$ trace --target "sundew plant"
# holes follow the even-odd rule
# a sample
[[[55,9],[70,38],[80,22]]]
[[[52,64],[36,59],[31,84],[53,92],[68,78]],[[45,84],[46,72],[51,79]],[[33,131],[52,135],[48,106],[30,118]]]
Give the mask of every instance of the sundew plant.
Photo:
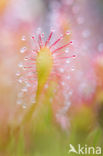
[[[23,63],[19,63],[18,65],[21,70],[22,71],[17,71],[16,75],[18,78],[18,82],[23,85],[21,85],[21,89],[18,94],[19,99],[17,100],[17,104],[28,110],[25,117],[23,118],[28,118],[32,117],[33,113],[35,113],[35,109],[39,106],[40,100],[43,106],[43,97],[48,98],[47,91],[52,90],[51,96],[50,94],[49,96],[49,100],[52,104],[54,100],[55,105],[60,105],[56,112],[55,116],[61,115],[61,116],[67,112],[70,106],[70,97],[72,94],[72,92],[69,87],[70,75],[70,71],[75,71],[74,66],[69,67],[70,61],[71,63],[76,56],[73,50],[74,50],[73,45],[73,41],[70,40],[70,37],[66,42],[65,37],[71,35],[70,31],[66,31],[66,32],[67,33],[58,35],[57,39],[55,39],[55,29],[51,28],[49,36],[45,40],[45,34],[41,32],[41,29],[39,28],[34,35],[31,36],[32,44],[32,50],[27,50],[27,48],[25,47],[21,48],[20,53],[26,53],[26,56],[24,57],[24,61]],[[26,37],[24,36],[23,36],[21,41],[25,42]]]

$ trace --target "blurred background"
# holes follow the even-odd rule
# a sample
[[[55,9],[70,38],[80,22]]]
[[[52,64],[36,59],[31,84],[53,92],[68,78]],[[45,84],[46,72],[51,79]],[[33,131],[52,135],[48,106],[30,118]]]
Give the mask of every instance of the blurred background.
[[[103,25],[103,0],[32,0],[0,0],[0,156],[68,156],[73,154],[68,154],[69,144],[72,144],[76,147],[78,143],[82,145],[101,146],[102,148],[103,142]],[[75,41],[76,48],[75,51],[77,55],[74,74],[71,75],[70,84],[70,92],[71,96],[69,101],[69,106],[62,115],[56,113],[55,108],[49,108],[48,104],[48,100],[45,100],[42,111],[37,114],[36,118],[34,117],[24,125],[22,125],[18,128],[17,126],[23,115],[28,108],[17,99],[18,93],[17,89],[19,83],[17,79],[18,64],[24,59],[25,54],[20,54],[20,49],[24,46],[28,46],[28,42],[25,38],[30,38],[32,33],[34,33],[40,27],[47,36],[52,26],[55,27],[56,33],[64,33],[69,29],[71,33],[71,39]],[[55,105],[59,105],[57,101]],[[25,39],[25,42],[21,41]]]

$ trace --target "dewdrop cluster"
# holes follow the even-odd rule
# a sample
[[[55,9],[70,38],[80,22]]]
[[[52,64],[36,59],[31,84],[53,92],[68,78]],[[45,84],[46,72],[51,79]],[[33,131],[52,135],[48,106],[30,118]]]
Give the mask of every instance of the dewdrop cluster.
[[[19,91],[17,97],[17,105],[25,109],[30,105],[35,103],[36,101],[37,93],[42,94],[44,90],[48,89],[50,82],[54,81],[57,85],[57,86],[54,90],[55,96],[50,98],[50,102],[55,103],[55,101],[57,105],[61,103],[62,107],[63,108],[57,111],[60,112],[55,115],[59,116],[57,115],[60,113],[65,113],[68,109],[70,106],[70,96],[72,95],[72,91],[69,86],[70,81],[71,77],[70,73],[74,71],[76,69],[75,68],[72,64],[74,58],[76,57],[75,52],[73,48],[73,41],[67,41],[67,44],[63,39],[68,35],[70,35],[70,31],[68,31],[64,34],[56,35],[55,29],[51,28],[50,33],[48,37],[45,37],[45,34],[41,32],[41,31],[40,27],[35,34],[33,34],[30,38],[32,42],[32,50],[28,50],[26,47],[22,47],[20,51],[21,54],[25,55],[24,57],[24,61],[20,62],[18,65],[18,70],[16,74],[18,84],[19,88],[18,86]],[[26,40],[26,36],[22,36],[22,41],[25,42]]]

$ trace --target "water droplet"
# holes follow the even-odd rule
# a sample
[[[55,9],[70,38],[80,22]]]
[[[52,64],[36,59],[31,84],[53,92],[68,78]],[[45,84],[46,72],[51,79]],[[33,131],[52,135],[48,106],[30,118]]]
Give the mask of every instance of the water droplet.
[[[61,68],[58,70],[62,73],[65,71],[63,70],[65,69]]]
[[[24,81],[27,85],[28,81],[25,77]]]
[[[23,78],[21,76],[18,80],[19,83],[22,83],[23,82]]]
[[[17,103],[19,105],[23,104],[22,103],[22,100],[17,100],[16,104]]]
[[[62,86],[66,85],[65,84],[65,82],[61,82]]]
[[[20,71],[17,71],[16,74],[16,76],[20,76]]]
[[[26,57],[23,59],[26,61],[29,59]]]
[[[72,66],[71,71],[74,71],[76,69],[73,67]]]
[[[31,87],[30,83],[26,83],[26,85],[28,88]]]
[[[63,34],[60,34],[61,39],[63,39]]]
[[[66,35],[70,35],[72,33],[68,30],[66,33]]]
[[[23,89],[22,87],[22,92],[27,92],[28,90],[25,86]]]
[[[72,56],[74,60],[76,57],[76,55],[75,55]]]
[[[69,53],[69,49],[68,47],[65,51],[65,53]]]
[[[69,64],[70,62],[70,60],[66,60],[66,63]]]
[[[26,36],[23,35],[21,39],[23,41],[27,40],[26,39]]]
[[[71,40],[71,45],[76,45],[76,41],[75,40]]]
[[[20,53],[24,53],[27,49],[26,47],[22,47],[20,50]]]
[[[68,74],[67,79],[70,80],[70,76]]]
[[[27,108],[26,104],[23,104],[22,107],[24,109],[26,109]]]
[[[22,65],[24,64],[20,63],[17,65],[21,68],[24,66]]]
[[[31,39],[34,40],[35,39],[35,35],[33,34],[32,33]]]

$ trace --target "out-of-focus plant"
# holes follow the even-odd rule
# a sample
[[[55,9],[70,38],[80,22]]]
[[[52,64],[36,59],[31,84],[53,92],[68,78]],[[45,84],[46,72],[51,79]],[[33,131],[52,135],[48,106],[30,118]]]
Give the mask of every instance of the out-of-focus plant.
[[[10,1],[11,0],[5,1],[7,0],[1,0],[0,3],[0,13],[4,13],[3,12]]]

